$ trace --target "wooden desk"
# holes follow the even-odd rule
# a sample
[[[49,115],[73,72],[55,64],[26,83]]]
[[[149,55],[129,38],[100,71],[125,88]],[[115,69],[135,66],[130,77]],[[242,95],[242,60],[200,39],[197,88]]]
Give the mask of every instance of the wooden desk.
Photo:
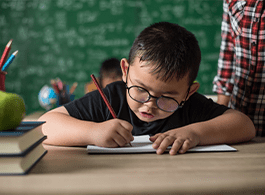
[[[45,113],[45,111],[37,111],[39,112],[35,112],[29,115],[25,116],[26,117],[22,120],[25,121],[34,121],[38,120],[39,117]]]
[[[28,175],[24,176],[4,176],[0,177],[0,194],[190,194],[260,194],[265,193],[265,137],[263,138],[256,138],[250,142],[233,146],[239,150],[238,152],[204,153],[189,153],[182,155],[171,156],[167,154],[162,155],[150,154],[118,155],[88,155],[85,148],[79,147],[60,147],[44,145],[48,152],[44,158],[36,165]]]

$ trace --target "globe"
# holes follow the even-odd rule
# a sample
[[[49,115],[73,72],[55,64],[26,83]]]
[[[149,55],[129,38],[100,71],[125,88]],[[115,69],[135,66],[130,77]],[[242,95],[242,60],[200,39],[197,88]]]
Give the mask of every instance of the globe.
[[[38,95],[38,100],[41,107],[47,110],[50,110],[53,106],[54,103],[56,103],[57,97],[57,95],[53,89],[53,88],[50,87],[46,85],[42,87]]]

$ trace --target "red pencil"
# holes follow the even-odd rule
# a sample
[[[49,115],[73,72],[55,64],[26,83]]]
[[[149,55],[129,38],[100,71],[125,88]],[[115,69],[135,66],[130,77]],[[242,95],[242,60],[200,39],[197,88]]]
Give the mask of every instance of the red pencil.
[[[53,87],[54,91],[58,94],[59,94],[59,89],[57,85],[55,80],[53,78],[50,82]]]
[[[5,63],[9,53],[11,49],[12,41],[14,40],[11,39],[7,44],[0,60],[0,70]]]
[[[103,99],[111,113],[114,119],[117,118],[116,114],[110,104],[104,93],[98,83],[94,75],[92,73],[91,77],[93,81],[101,95]]]
[[[63,82],[59,79],[61,78],[58,78],[56,79],[57,85],[60,91],[64,90],[63,89]]]
[[[114,119],[117,118],[115,111],[114,111],[109,102],[103,91],[99,85],[94,75],[92,73],[91,77],[93,81],[101,95],[103,99],[111,113]],[[132,146],[130,142],[129,144],[131,146]]]

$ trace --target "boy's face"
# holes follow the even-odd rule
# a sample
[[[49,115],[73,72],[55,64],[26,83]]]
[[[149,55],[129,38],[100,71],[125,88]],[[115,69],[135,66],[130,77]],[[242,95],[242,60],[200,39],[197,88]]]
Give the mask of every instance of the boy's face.
[[[139,62],[139,58],[136,58],[133,64],[131,64],[128,72],[128,67],[129,65],[126,59],[122,59],[121,64],[123,75],[122,79],[125,83],[127,77],[127,86],[130,87],[134,85],[141,87],[147,90],[152,96],[159,97],[163,95],[167,97],[174,98],[179,104],[182,100],[183,102],[187,96],[189,86],[188,85],[187,75],[182,79],[177,81],[175,78],[167,82],[162,81],[157,79],[157,75],[150,73],[153,64],[148,64],[147,66],[145,62]],[[167,118],[175,112],[166,112],[157,107],[156,100],[155,98],[151,98],[148,102],[142,103],[137,102],[130,97],[127,90],[126,94],[128,104],[130,108],[136,115],[140,120],[147,122],[152,122],[157,120]]]

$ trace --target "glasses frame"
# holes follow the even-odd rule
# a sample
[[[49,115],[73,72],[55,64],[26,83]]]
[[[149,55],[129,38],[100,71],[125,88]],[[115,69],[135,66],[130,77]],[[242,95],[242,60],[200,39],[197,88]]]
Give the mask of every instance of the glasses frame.
[[[174,112],[180,108],[182,108],[187,100],[188,94],[189,96],[190,86],[189,87],[187,93],[187,94],[184,101],[181,101],[179,104],[178,101],[173,98],[164,96],[163,95],[159,97],[154,96],[149,93],[149,91],[142,87],[135,85],[133,85],[129,87],[127,86],[127,82],[129,70],[129,66],[128,66],[126,78],[126,88],[128,91],[128,95],[129,93],[130,98],[139,103],[145,103],[147,102],[152,98],[156,99],[156,104],[159,109],[166,112]],[[178,107],[176,109],[172,111],[168,111],[163,109],[159,107],[158,102],[159,99],[163,97],[164,98],[165,98],[174,100],[178,105]],[[147,100],[145,101],[140,101],[135,99],[131,96],[129,90],[133,87],[135,87],[140,88],[148,93],[148,95],[149,95]]]

